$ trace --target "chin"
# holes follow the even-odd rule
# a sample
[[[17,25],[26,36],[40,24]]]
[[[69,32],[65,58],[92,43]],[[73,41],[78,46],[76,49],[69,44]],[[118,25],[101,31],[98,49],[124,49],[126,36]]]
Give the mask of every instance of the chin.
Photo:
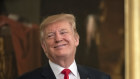
[[[60,52],[56,55],[60,57],[65,57],[69,56],[69,54],[65,52]]]

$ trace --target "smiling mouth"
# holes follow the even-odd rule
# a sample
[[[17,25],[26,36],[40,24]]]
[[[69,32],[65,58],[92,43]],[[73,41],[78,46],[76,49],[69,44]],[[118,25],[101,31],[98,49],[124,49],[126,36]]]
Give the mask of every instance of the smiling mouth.
[[[60,45],[54,46],[54,48],[60,48],[66,46],[68,44],[64,44]]]

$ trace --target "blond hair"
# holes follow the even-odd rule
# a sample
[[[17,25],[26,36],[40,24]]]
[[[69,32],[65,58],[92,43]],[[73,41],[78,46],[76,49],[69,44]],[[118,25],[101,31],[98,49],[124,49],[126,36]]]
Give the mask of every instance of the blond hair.
[[[71,25],[73,30],[74,30],[74,32],[78,37],[79,38],[78,32],[77,32],[76,28],[76,24],[74,15],[70,14],[66,14],[62,13],[64,14],[58,14],[50,16],[49,16],[43,20],[43,21],[40,26],[40,40],[43,41],[44,37],[44,30],[47,26],[48,25],[55,22],[63,20],[67,20]]]

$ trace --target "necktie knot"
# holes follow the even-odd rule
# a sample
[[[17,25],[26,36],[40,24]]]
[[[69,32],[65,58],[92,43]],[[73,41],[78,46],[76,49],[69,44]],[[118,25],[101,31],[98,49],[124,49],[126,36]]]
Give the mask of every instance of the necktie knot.
[[[64,79],[69,79],[69,73],[71,72],[70,69],[65,69],[60,73],[64,74]]]

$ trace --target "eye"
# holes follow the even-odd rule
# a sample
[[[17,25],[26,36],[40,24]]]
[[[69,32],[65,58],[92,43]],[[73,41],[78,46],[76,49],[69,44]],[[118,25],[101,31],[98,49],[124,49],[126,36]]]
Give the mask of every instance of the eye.
[[[52,33],[51,33],[47,35],[47,38],[52,38],[56,35]]]
[[[66,31],[63,31],[59,33],[62,34],[62,35],[68,33]]]

